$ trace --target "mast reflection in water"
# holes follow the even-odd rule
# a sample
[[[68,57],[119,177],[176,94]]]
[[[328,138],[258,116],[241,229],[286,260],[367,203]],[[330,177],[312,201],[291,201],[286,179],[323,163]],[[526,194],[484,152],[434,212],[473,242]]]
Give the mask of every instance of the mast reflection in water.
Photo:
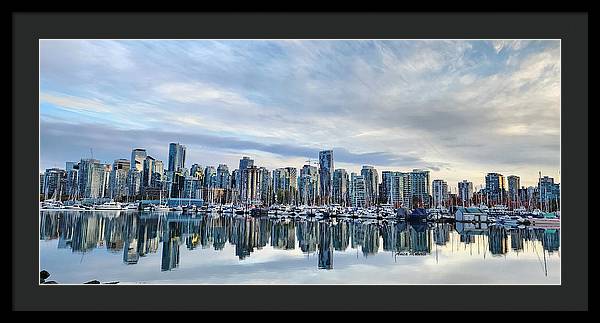
[[[482,224],[446,223],[411,223],[392,221],[337,219],[330,220],[302,219],[278,219],[266,217],[255,218],[248,216],[208,214],[184,215],[167,212],[163,213],[42,211],[40,215],[40,241],[58,240],[57,249],[69,249],[74,253],[84,253],[97,249],[105,249],[110,253],[122,253],[122,263],[129,265],[139,264],[143,258],[153,254],[160,254],[161,271],[171,271],[179,267],[182,253],[179,248],[194,249],[209,249],[219,253],[232,251],[228,246],[233,246],[234,253],[240,263],[264,248],[307,255],[317,254],[316,269],[334,270],[334,254],[362,253],[363,263],[371,256],[382,252],[393,255],[393,262],[398,262],[398,256],[430,256],[434,249],[437,263],[439,247],[452,252],[476,246],[477,252],[485,258],[488,252],[492,256],[502,256],[508,253],[542,252],[551,254],[560,251],[560,230],[528,227],[512,228]]]

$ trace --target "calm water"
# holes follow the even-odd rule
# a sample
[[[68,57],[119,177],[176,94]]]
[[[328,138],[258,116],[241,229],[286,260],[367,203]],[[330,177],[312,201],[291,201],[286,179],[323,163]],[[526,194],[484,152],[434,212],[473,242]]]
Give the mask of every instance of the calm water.
[[[449,224],[408,224],[404,222],[365,220],[287,220],[231,215],[182,215],[170,212],[157,213],[110,211],[40,211],[40,267],[51,273],[50,279],[62,284],[78,284],[95,279],[103,282],[118,281],[122,284],[560,284],[560,230],[528,227],[511,229],[500,226]]]

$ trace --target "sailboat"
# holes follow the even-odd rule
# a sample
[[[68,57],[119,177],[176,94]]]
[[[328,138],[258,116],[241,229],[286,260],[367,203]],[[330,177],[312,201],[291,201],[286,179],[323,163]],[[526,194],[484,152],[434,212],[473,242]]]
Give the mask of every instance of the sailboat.
[[[168,205],[162,203],[162,188],[160,191],[159,199],[159,203],[155,208],[156,211],[168,211],[169,209]]]
[[[171,208],[170,210],[173,211],[180,212],[178,211],[183,211],[183,207],[181,205],[181,192],[179,192],[179,205]]]

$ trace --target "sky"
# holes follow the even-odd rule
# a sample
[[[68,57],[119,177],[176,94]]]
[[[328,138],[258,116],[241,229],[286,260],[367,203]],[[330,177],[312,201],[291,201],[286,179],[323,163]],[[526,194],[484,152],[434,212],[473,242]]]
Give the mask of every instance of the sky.
[[[251,156],[257,165],[271,169],[281,167],[302,167],[308,161],[317,162],[319,150],[334,149],[334,167],[358,173],[362,165],[372,165],[378,170],[409,171],[416,168],[431,170],[430,179],[445,179],[454,193],[458,182],[466,179],[479,186],[488,172],[520,176],[522,186],[537,185],[538,171],[560,182],[560,40],[104,40],[40,40],[40,171],[52,167],[65,168],[65,162],[93,157],[109,164],[120,158],[129,159],[133,148],[145,148],[150,155],[167,163],[169,142],[178,142],[186,146],[186,166],[227,164],[231,170],[237,168],[241,156]]]

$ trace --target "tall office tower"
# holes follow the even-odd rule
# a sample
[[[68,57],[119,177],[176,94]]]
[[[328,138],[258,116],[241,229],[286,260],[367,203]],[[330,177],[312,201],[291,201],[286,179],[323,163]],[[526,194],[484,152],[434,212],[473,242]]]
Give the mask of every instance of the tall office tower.
[[[403,206],[404,201],[404,192],[405,174],[401,172],[391,172],[389,176],[388,185],[386,188],[388,195],[387,202],[385,203],[392,204],[395,208]]]
[[[57,200],[61,199],[65,192],[65,186],[64,186],[66,175],[66,171],[58,168],[51,168],[45,170],[44,185],[44,195],[46,199],[53,198]]]
[[[429,171],[417,169],[413,169],[411,173],[410,185],[411,187],[411,208],[422,207],[427,207],[429,204],[430,186],[429,175]]]
[[[86,198],[97,198],[101,197],[102,192],[104,183],[104,165],[99,163],[101,161],[94,159],[81,159],[79,164],[78,181],[80,196]]]
[[[69,197],[71,199],[76,199],[79,197],[78,190],[79,186],[78,185],[78,180],[79,162],[66,162],[66,169],[65,167],[66,175],[66,185],[65,192]]]
[[[494,205],[499,204],[503,204],[505,199],[505,185],[504,176],[500,174],[496,173],[488,173],[485,178],[486,189],[488,204]]]
[[[361,170],[361,175],[364,179],[366,192],[366,198],[365,202],[367,207],[369,206],[376,205],[378,201],[378,190],[379,186],[378,179],[378,175],[377,170],[372,166],[364,165]]]
[[[230,179],[230,188],[235,191],[238,191],[238,195],[239,193],[238,189],[240,185],[239,182],[240,182],[239,169],[234,169],[231,174]]]
[[[222,188],[224,189],[229,188],[230,184],[230,175],[229,170],[227,165],[223,164],[219,164],[217,168],[217,180],[216,178],[217,183],[216,184],[218,188]]]
[[[130,161],[126,159],[116,159],[113,163],[110,179],[110,190],[113,198],[120,201],[127,196],[127,180],[128,174],[130,170]]]
[[[464,181],[458,183],[458,191],[459,197],[462,202],[464,206],[470,206],[471,204],[471,200],[473,197],[473,183],[466,180],[462,180]]]
[[[272,174],[273,186],[272,184],[275,203],[281,204],[285,203],[286,195],[288,191],[289,179],[289,174],[285,168],[278,168],[273,170]]]
[[[304,165],[300,172],[299,192],[301,203],[305,205],[316,205],[318,201],[319,192],[319,183],[318,168],[313,166],[308,165]]]
[[[297,204],[298,200],[298,175],[297,168],[293,167],[286,167],[287,175],[289,177],[288,182],[289,180],[289,185],[287,186],[288,190],[287,199],[285,203],[288,204],[293,204],[293,205]]]
[[[511,207],[518,207],[519,203],[519,195],[518,193],[520,185],[520,177],[519,177],[515,175],[512,175],[507,177],[508,190],[508,196],[507,196],[509,203]]]
[[[135,168],[130,168],[127,179],[127,195],[130,197],[136,198],[141,193],[142,173]]]
[[[336,169],[333,173],[333,182],[332,193],[333,203],[338,204],[342,206],[349,206],[349,178],[348,174],[345,169]]]
[[[365,207],[366,205],[367,196],[366,183],[363,176],[355,173],[351,173],[351,202],[353,207]]]
[[[145,149],[141,149],[137,148],[132,150],[131,159],[131,164],[130,168],[132,169],[134,168],[138,170],[136,171],[143,172],[144,162],[147,156],[147,153]]]
[[[271,176],[269,170],[264,167],[258,168],[259,176],[259,192],[258,197],[261,201],[263,205],[272,205],[272,181]]]
[[[239,163],[239,175],[240,179],[239,182],[238,190],[243,203],[246,203],[247,199],[249,195],[247,191],[249,185],[247,181],[249,180],[248,169],[254,166],[254,160],[248,157],[244,156]]]
[[[204,180],[203,184],[205,188],[215,188],[216,186],[217,178],[217,174],[216,170],[214,166],[207,166],[204,171]]]
[[[379,191],[379,203],[391,203],[391,188],[392,182],[391,183],[392,174],[395,172],[389,171],[382,171],[382,180]]]
[[[154,169],[151,176],[151,186],[155,188],[159,188],[163,189],[164,175],[164,165],[162,161],[160,160],[155,160],[154,163]]]
[[[180,169],[185,167],[185,163],[186,147],[177,143],[170,143],[169,146],[168,167],[168,171],[172,172],[176,172],[180,171]]]
[[[149,156],[147,156],[144,160],[142,174],[142,188],[151,187],[152,181],[152,176],[155,171],[155,165],[156,161],[153,157]]]
[[[331,203],[332,187],[332,179],[334,167],[333,156],[333,150],[325,150],[319,152],[319,175],[321,203],[326,204]]]
[[[443,206],[446,206],[448,198],[449,198],[447,182],[443,180],[437,179],[432,181],[433,208],[439,208]]]
[[[258,204],[260,197],[260,174],[258,166],[251,166],[248,168],[244,169],[244,171],[240,173],[240,180],[242,184],[240,198],[243,204],[251,204],[253,205]]]
[[[102,164],[102,170],[103,168],[102,177],[102,186],[100,196],[104,198],[106,198],[111,197],[110,184],[110,176],[112,168],[112,164]]]

